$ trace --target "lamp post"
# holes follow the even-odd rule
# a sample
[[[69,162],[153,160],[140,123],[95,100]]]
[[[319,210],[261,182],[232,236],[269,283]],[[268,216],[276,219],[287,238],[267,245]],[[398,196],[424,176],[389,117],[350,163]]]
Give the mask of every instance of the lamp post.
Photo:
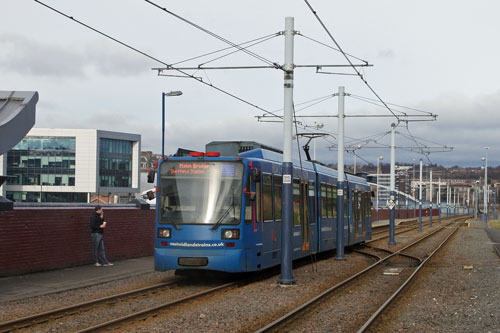
[[[423,163],[422,159],[420,159],[420,163],[419,182],[419,232],[422,232],[422,169]]]
[[[168,97],[179,96],[183,94],[182,91],[172,91],[167,93],[163,92],[162,93],[162,157],[164,157],[165,139],[165,97]]]
[[[356,175],[357,161],[356,149],[357,150],[361,149],[361,148],[360,144],[359,146],[358,144],[354,150],[353,149],[354,159],[354,164],[353,171],[354,175]]]
[[[432,218],[433,200],[433,196],[432,179],[432,167],[430,167],[430,214],[429,212],[430,220],[430,227],[432,227]]]
[[[496,221],[498,219],[497,202],[497,189],[496,187],[497,186],[493,187],[494,205],[494,211],[493,216]]]
[[[439,225],[441,222],[441,179],[439,176],[438,183],[438,199],[437,203],[438,207],[438,217]]]
[[[479,185],[479,181],[476,181],[476,182],[474,190],[474,202],[475,200],[474,207],[474,211],[475,219],[479,218],[478,217],[479,198],[479,190],[478,192]]]
[[[379,164],[382,159],[383,161],[383,156],[378,156],[377,161],[377,173],[376,180],[377,184],[376,191],[376,219],[378,222],[379,218],[379,179],[379,175],[380,173],[379,168]]]
[[[484,147],[484,148],[486,151],[486,157],[483,157],[482,159],[485,163],[484,185],[484,215],[483,213],[484,218],[483,218],[486,223],[488,220],[488,214],[487,207],[488,195],[487,178],[488,158],[488,151],[489,147]]]

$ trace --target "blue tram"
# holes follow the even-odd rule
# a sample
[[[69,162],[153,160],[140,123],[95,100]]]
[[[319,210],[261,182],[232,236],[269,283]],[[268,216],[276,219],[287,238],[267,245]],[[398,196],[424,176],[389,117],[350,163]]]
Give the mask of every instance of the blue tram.
[[[217,153],[196,153],[189,157],[168,157],[159,162],[158,169],[155,250],[155,269],[159,271],[178,269],[199,269],[232,272],[256,271],[280,264],[282,188],[282,155],[265,149],[255,149],[240,154],[236,157],[219,157]],[[336,227],[337,171],[312,162],[294,163],[293,188],[293,233],[292,246],[294,259],[334,249],[336,245]],[[371,238],[370,193],[368,184],[364,178],[348,175],[345,194],[344,245],[351,245]]]

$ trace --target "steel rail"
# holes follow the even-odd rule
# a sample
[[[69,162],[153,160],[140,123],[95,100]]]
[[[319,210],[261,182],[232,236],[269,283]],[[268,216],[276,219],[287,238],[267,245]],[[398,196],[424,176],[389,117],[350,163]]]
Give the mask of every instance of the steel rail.
[[[396,251],[392,254],[387,256],[357,273],[342,281],[329,288],[313,298],[288,313],[265,326],[254,332],[258,333],[267,332],[288,320],[305,309],[331,293],[336,290],[350,282],[356,279],[367,272],[378,266],[389,259],[399,254],[403,251],[417,244],[438,232],[442,230],[449,225],[456,221],[450,221],[448,224],[444,225],[430,233],[424,236],[412,243]]]
[[[383,236],[373,239],[367,241],[364,243],[372,243],[386,238],[390,237],[388,234],[387,236]],[[410,227],[405,230],[399,231],[397,234],[401,235],[400,234],[412,231],[419,228],[418,227],[419,226],[414,227]],[[428,224],[427,222],[426,225]],[[388,231],[387,229],[386,231]]]
[[[129,296],[160,288],[180,282],[183,280],[178,278],[171,281],[150,286],[101,298],[68,306],[36,314],[31,315],[16,319],[0,323],[0,332],[6,332],[26,327],[26,326],[35,325],[48,319],[47,318],[58,316],[59,318],[67,312],[75,313],[75,311],[79,311],[91,306]]]
[[[82,330],[77,331],[77,333],[91,332],[108,328],[110,327],[136,318],[145,316],[156,312],[160,310],[180,304],[218,291],[227,288],[237,285],[239,281],[235,281],[191,295],[153,307],[148,309],[142,310],[128,315],[105,322]]]
[[[442,247],[456,232],[460,228],[456,227],[436,248],[436,249],[427,256],[414,271],[402,285],[381,305],[374,313],[357,332],[362,333],[366,331],[370,326],[379,316],[387,307],[402,291],[413,279],[420,270],[426,263],[429,259],[433,257]]]

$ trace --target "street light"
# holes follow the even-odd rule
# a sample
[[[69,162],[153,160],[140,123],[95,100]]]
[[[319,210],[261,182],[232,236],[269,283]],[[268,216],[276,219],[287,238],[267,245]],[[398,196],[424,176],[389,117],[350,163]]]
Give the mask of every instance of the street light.
[[[179,96],[183,94],[182,91],[171,91],[167,93],[163,92],[162,93],[162,157],[164,157],[165,135],[165,97],[168,97]]]
[[[378,156],[377,161],[377,167],[376,184],[377,182],[376,191],[376,219],[378,222],[379,218],[379,214],[378,216],[379,210],[379,173],[380,175],[379,168],[379,162],[385,157],[381,156]]]

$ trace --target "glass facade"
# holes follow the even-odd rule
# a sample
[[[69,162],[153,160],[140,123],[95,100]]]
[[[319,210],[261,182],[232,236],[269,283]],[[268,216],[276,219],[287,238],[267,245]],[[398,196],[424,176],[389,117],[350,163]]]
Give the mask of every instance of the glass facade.
[[[18,176],[14,179],[9,179],[7,184],[16,185],[36,185],[75,186],[75,143],[76,139],[73,137],[26,137],[8,152],[7,157],[7,175]]]
[[[12,201],[23,202],[80,202],[84,203],[87,202],[87,193],[77,193],[55,192],[26,192],[10,191],[6,191],[6,198]]]
[[[101,187],[131,187],[132,181],[132,142],[128,141],[111,139],[105,139],[101,138],[100,141],[99,168],[99,183]]]

